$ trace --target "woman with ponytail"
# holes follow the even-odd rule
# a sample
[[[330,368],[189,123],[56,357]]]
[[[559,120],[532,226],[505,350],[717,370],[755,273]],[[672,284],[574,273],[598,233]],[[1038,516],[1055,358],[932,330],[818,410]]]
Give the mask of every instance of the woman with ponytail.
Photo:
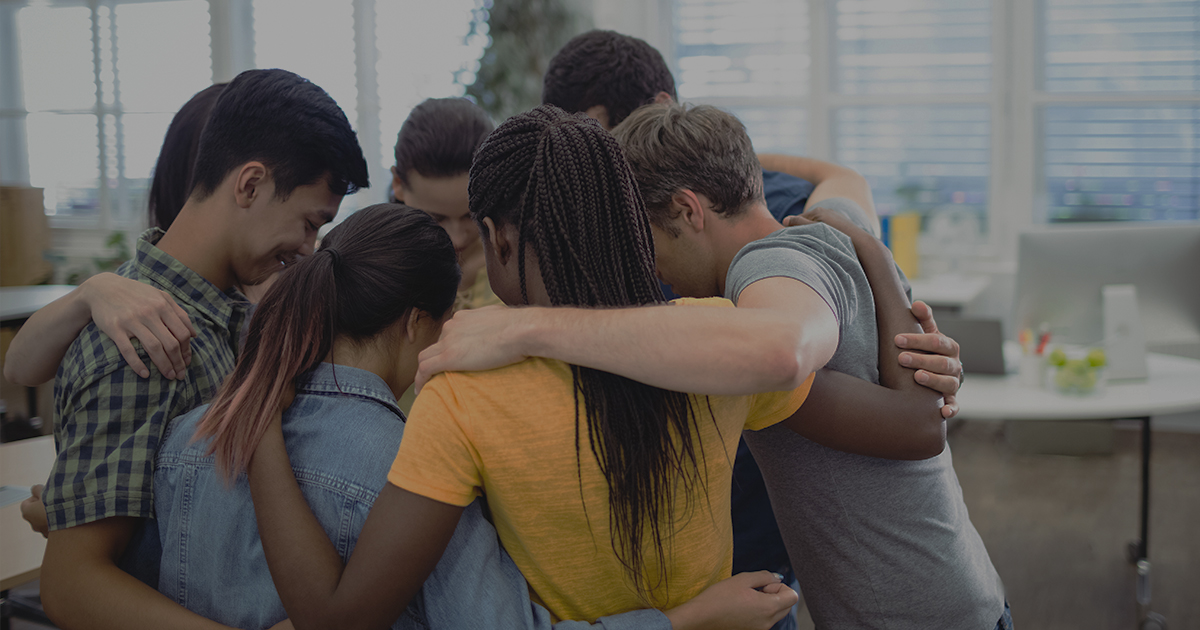
[[[154,484],[155,521],[163,549],[158,589],[192,611],[230,626],[263,629],[287,617],[272,585],[255,528],[252,503],[243,473],[260,437],[280,407],[295,394],[284,421],[284,434],[306,497],[340,550],[348,556],[401,439],[404,418],[394,401],[413,381],[419,352],[435,340],[453,304],[460,273],[449,237],[427,214],[396,204],[380,204],[359,211],[327,234],[318,251],[288,266],[255,310],[238,363],[211,403],[173,420],[165,432],[157,461]]]
[[[543,359],[531,360],[488,372],[443,374],[430,381],[418,397],[387,481],[365,525],[355,553],[346,564],[305,503],[277,423],[264,432],[251,461],[249,480],[264,549],[282,599],[297,628],[368,628],[385,626],[401,612],[438,561],[465,506],[484,494],[500,539],[528,581],[532,596],[556,618],[590,620],[647,606],[666,610],[672,627],[770,627],[795,601],[796,595],[766,572],[729,579],[732,547],[729,512],[731,466],[741,430],[767,427],[791,416],[806,397],[811,378],[797,390],[749,396],[701,397],[659,389],[603,372]],[[617,307],[661,303],[648,217],[620,147],[596,122],[546,105],[507,120],[481,145],[470,172],[470,209],[482,235],[491,287],[508,304]],[[727,617],[713,611],[711,598],[688,601],[706,589],[721,589],[722,602],[744,606]],[[720,300],[687,308],[730,306]]]

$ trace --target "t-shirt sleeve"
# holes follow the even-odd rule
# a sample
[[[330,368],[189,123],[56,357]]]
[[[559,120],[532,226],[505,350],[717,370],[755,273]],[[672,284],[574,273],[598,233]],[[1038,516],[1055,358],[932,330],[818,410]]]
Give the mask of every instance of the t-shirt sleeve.
[[[745,288],[760,280],[775,277],[791,278],[810,286],[830,307],[842,331],[851,326],[858,309],[855,278],[862,274],[861,267],[849,238],[823,223],[788,228],[769,237],[750,243],[739,252],[731,265],[727,278],[726,295],[736,302]]]
[[[399,449],[388,476],[388,481],[394,485],[419,495],[452,505],[465,506],[481,494],[482,483],[480,458],[469,437],[469,412],[463,401],[453,387],[450,375],[443,374],[434,378],[424,387],[414,403],[406,425]]]
[[[794,390],[762,393],[752,396],[751,406],[744,428],[748,430],[757,431],[774,425],[788,418],[798,410],[808,396],[815,378],[815,374],[810,374],[806,380]]]

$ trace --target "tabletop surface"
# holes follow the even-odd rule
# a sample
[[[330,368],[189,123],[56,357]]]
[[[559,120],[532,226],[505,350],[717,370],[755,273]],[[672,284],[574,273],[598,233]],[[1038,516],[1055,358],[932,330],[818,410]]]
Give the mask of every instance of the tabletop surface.
[[[0,590],[5,590],[37,578],[45,547],[45,539],[39,534],[35,533],[21,517],[19,504],[11,504],[0,509]],[[48,477],[55,457],[55,448],[52,436],[44,436],[0,445],[0,485],[25,486],[44,484]]]
[[[932,306],[963,308],[980,295],[990,285],[990,278],[983,276],[966,276],[958,274],[946,274],[927,278],[909,279],[914,300],[921,300]]]
[[[42,307],[72,291],[77,287],[69,285],[41,285],[37,286],[0,287],[0,322],[5,322],[27,318]]]
[[[1089,395],[1068,395],[1020,384],[1016,374],[1002,376],[968,375],[958,394],[961,418],[981,420],[1086,420],[1131,418],[1162,414],[1190,412],[1200,410],[1200,360],[1159,354],[1149,353],[1147,359],[1149,378],[1139,381],[1108,381],[1099,392]]]

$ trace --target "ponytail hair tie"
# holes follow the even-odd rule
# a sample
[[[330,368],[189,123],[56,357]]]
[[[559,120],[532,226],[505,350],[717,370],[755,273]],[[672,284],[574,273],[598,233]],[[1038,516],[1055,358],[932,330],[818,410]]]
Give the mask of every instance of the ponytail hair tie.
[[[333,265],[336,267],[340,265],[342,259],[340,254],[336,248],[331,247],[322,250],[329,253],[332,258]]]

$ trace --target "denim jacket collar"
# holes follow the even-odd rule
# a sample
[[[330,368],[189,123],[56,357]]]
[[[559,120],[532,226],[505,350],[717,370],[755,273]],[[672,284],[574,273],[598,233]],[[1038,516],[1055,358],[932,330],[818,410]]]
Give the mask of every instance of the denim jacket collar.
[[[337,394],[363,397],[377,402],[397,414],[403,422],[407,418],[397,404],[396,397],[381,377],[369,371],[344,365],[336,365],[326,362],[321,362],[301,378],[297,384],[297,394],[313,394],[320,395]]]

